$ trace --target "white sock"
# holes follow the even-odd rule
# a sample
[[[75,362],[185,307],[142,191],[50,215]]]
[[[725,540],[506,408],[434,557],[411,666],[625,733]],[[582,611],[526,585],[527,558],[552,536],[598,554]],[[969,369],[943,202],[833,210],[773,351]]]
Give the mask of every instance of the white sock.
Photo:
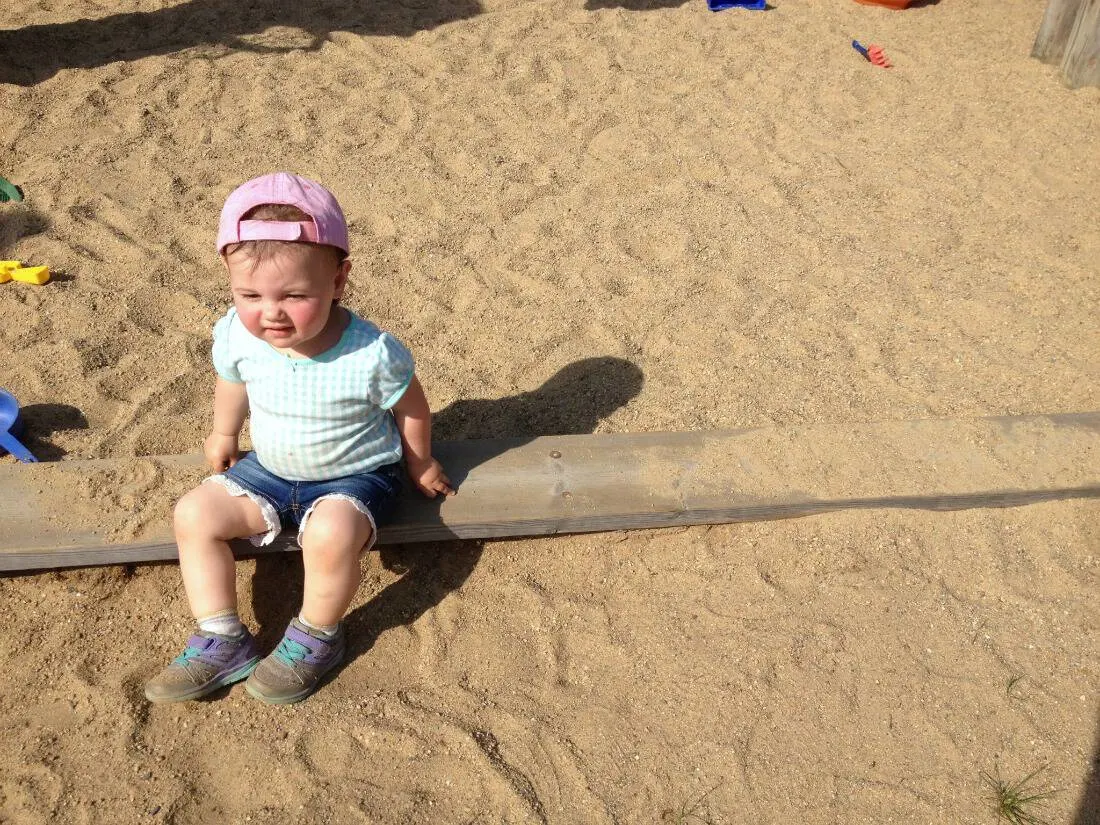
[[[201,630],[227,636],[236,636],[243,635],[245,628],[238,615],[237,611],[233,609],[227,609],[202,618],[198,620],[198,625]]]
[[[323,626],[313,624],[308,621],[299,613],[298,621],[311,630],[317,631],[327,637],[331,637],[335,636],[339,628],[339,624]]]

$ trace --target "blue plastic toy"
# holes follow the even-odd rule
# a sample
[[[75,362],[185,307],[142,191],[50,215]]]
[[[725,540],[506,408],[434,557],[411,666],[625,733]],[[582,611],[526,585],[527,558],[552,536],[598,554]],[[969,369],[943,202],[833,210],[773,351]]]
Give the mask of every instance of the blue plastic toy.
[[[738,7],[753,10],[765,10],[767,7],[766,0],[707,0],[708,4],[708,8],[712,11],[719,11],[731,8]]]
[[[15,397],[0,388],[0,451],[6,451],[20,461],[26,463],[38,462],[32,453],[18,440],[18,436],[22,434],[23,429],[19,405]]]

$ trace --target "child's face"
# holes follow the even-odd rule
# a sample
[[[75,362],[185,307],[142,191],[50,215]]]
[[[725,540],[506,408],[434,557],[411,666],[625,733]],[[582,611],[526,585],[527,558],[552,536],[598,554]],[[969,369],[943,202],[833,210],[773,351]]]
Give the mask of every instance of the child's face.
[[[279,349],[306,356],[318,354],[336,343],[332,338],[335,302],[342,297],[351,261],[337,262],[331,250],[304,244],[288,244],[285,249],[264,261],[255,263],[245,249],[223,258],[229,275],[234,305],[243,324],[250,333]]]

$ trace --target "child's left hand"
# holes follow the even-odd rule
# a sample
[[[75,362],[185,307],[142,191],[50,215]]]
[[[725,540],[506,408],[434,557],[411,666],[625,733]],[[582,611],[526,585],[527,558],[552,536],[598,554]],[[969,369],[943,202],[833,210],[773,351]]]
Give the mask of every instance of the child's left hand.
[[[429,498],[435,498],[438,492],[450,497],[456,493],[438,461],[432,458],[422,461],[418,461],[414,459],[407,460],[407,469],[410,478],[421,492]]]

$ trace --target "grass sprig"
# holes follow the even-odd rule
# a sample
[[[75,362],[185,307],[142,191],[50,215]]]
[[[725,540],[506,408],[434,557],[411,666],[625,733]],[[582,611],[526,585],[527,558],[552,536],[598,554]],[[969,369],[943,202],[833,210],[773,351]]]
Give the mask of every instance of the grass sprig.
[[[1037,791],[1029,784],[1046,767],[1045,764],[1018,781],[1009,782],[1001,778],[998,770],[992,775],[982,770],[981,775],[984,781],[993,791],[995,811],[999,817],[1014,825],[1050,825],[1033,810],[1034,806],[1056,794],[1058,790]]]

